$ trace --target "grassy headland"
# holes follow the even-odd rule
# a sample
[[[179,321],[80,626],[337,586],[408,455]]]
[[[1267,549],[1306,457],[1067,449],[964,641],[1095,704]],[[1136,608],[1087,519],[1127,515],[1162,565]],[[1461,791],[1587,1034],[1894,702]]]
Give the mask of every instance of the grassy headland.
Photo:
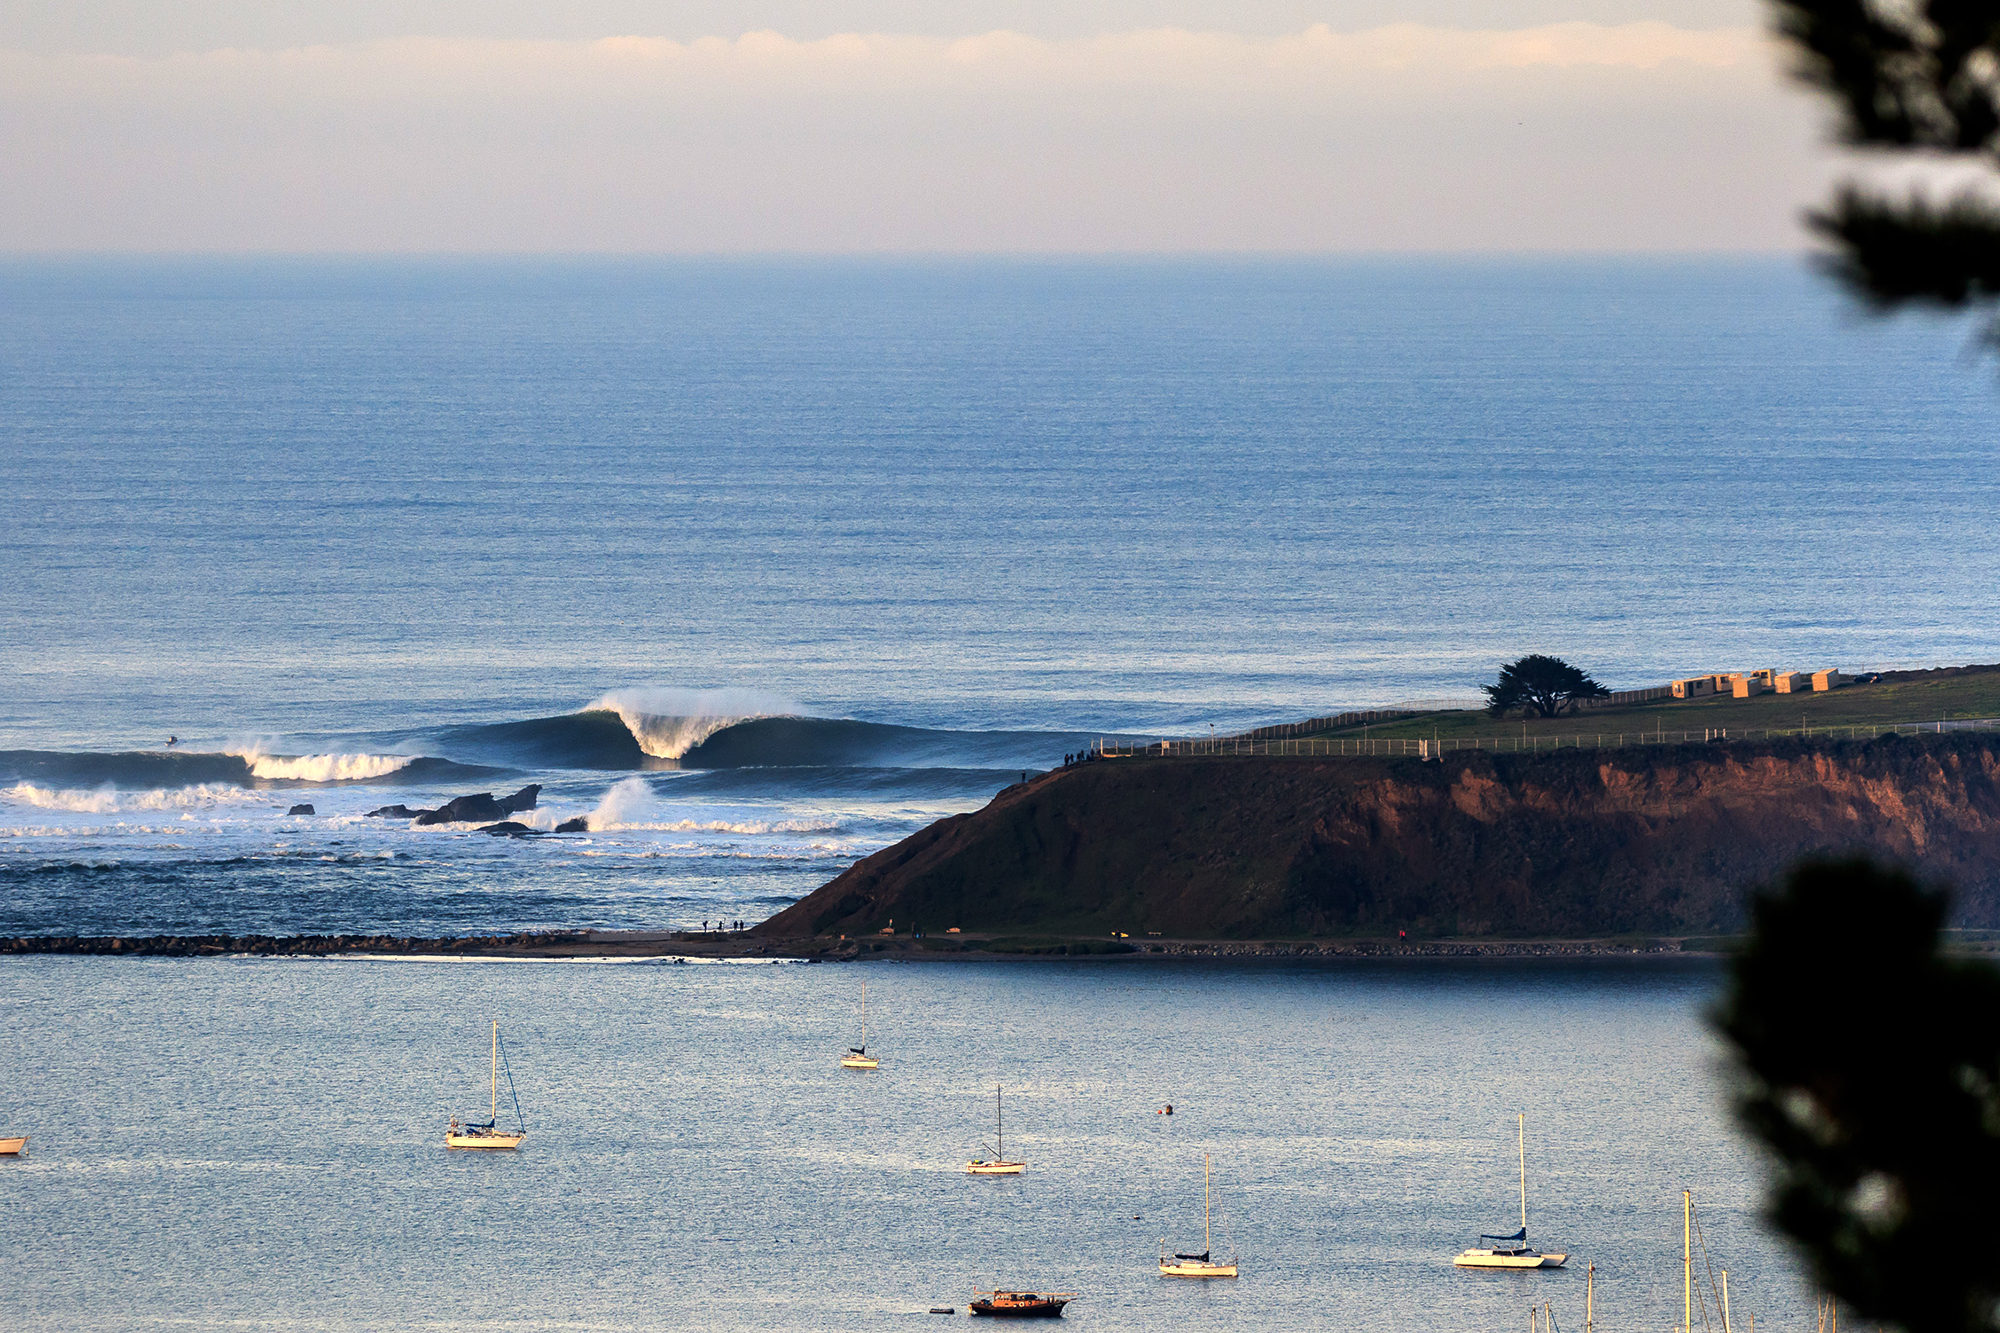
[[[1839,728],[1868,728],[1957,720],[2000,718],[2000,664],[1886,673],[1875,683],[1849,685],[1823,693],[1787,694],[1770,693],[1743,699],[1711,696],[1692,700],[1662,699],[1636,704],[1585,709],[1551,719],[1492,716],[1479,709],[1430,711],[1379,723],[1306,732],[1313,739],[1361,737],[1462,740],[1491,736],[1557,738],[1592,745],[1600,735],[1610,744],[1614,736],[1725,730],[1738,737],[1824,732]]]
[[[766,939],[866,937],[919,924],[935,937],[950,928],[1010,937],[1236,939],[1583,939],[1730,934],[1743,928],[1746,893],[1809,853],[1863,850],[1895,858],[1960,888],[1958,925],[2000,927],[2000,733],[1984,730],[1852,740],[1824,737],[1512,754],[1461,750],[1437,762],[1391,757],[1242,757],[1128,758],[1081,764],[1009,788],[978,813],[947,818],[872,856],[755,930]]]

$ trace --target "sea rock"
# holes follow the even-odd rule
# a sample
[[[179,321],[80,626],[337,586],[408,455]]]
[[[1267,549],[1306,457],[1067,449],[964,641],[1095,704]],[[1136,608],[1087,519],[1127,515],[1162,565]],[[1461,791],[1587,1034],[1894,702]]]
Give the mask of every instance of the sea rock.
[[[481,826],[477,831],[484,833],[499,835],[519,835],[535,832],[528,826],[519,822],[509,820]]]
[[[431,813],[426,810],[414,810],[400,803],[395,805],[382,807],[367,812],[368,817],[414,818]]]
[[[287,812],[287,816],[312,816],[316,814],[314,805],[310,803],[300,803],[292,806]]]
[[[503,820],[517,812],[535,809],[540,788],[539,784],[532,784],[507,797],[496,800],[491,793],[480,793],[456,798],[436,810],[415,812],[415,824],[425,826],[451,823],[476,823],[482,821]]]
[[[581,833],[589,831],[588,821],[586,817],[575,817],[561,822],[555,827],[554,832],[559,834],[568,833]]]

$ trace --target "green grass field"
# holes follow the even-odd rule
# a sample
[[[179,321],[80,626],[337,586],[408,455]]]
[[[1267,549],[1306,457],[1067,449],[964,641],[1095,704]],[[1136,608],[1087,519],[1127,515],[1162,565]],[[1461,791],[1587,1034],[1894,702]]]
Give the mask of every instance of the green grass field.
[[[1677,733],[1727,729],[1732,737],[1853,727],[1878,727],[1949,720],[2000,718],[2000,666],[1961,668],[1954,672],[1897,673],[1879,683],[1848,686],[1821,694],[1766,694],[1749,698],[1666,699],[1626,707],[1590,709],[1552,719],[1495,718],[1481,710],[1445,710],[1382,723],[1315,732],[1313,738],[1355,737],[1466,740],[1474,737],[1551,738],[1588,745],[1646,733]]]

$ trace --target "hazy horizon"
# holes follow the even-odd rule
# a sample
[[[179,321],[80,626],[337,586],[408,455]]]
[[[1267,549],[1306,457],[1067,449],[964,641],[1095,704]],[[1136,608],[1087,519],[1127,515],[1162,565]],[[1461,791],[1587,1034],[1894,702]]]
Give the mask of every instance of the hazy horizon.
[[[0,164],[12,186],[0,219],[0,252],[15,254],[942,254],[1793,253],[1807,244],[1798,219],[1839,167],[1814,100],[1789,84],[1754,3],[1524,0],[1490,6],[1468,27],[1441,3],[1084,4],[980,3],[941,14],[913,4],[708,3],[658,8],[602,1],[549,13],[437,1],[417,6],[223,5],[188,14],[108,2],[58,14],[0,5]]]

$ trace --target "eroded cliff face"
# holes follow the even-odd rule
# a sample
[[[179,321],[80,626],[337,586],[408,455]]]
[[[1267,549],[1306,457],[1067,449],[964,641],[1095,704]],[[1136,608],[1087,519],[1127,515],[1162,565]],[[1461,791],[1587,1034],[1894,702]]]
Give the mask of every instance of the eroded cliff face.
[[[1959,924],[2000,927],[2000,737],[1975,732],[1857,742],[1788,742],[1454,757],[1444,762],[1350,759],[1121,760],[1082,765],[1005,791],[981,812],[947,819],[873,856],[759,928],[770,935],[861,934],[886,926],[1069,933],[1146,932],[1209,938],[1353,934],[1595,936],[1624,933],[1711,933],[1741,926],[1747,892],[1807,854],[1865,849],[1957,886]]]

